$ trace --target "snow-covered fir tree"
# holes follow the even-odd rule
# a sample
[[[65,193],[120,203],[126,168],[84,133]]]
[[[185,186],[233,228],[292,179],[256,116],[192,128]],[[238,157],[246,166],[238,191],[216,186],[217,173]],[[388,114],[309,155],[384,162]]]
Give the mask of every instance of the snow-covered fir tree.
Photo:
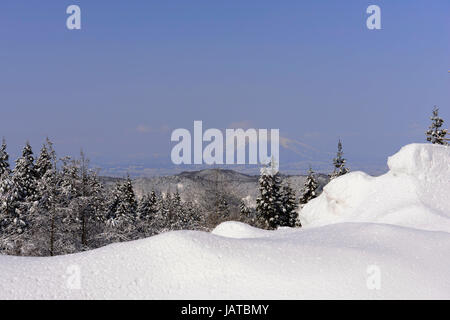
[[[297,222],[298,213],[297,212],[298,205],[295,193],[289,184],[284,184],[282,188],[282,214],[280,214],[280,226],[292,227],[299,226]]]
[[[446,139],[446,136],[449,130],[440,128],[443,126],[444,121],[443,119],[439,117],[439,109],[436,105],[432,112],[432,118],[431,116],[432,123],[426,133],[427,137],[427,141],[431,142],[432,144],[447,145],[448,145],[448,140],[450,139]]]
[[[45,174],[46,172],[52,168],[54,160],[52,160],[52,155],[50,154],[49,147],[51,150],[52,146],[52,145],[51,141],[47,138],[46,144],[43,145],[40,151],[40,154],[36,161],[35,166],[35,170],[37,178],[38,179],[42,178]]]
[[[239,205],[239,209],[241,216],[246,217],[248,217],[250,213],[250,210],[246,204],[245,201],[241,200],[240,204]]]
[[[224,194],[220,194],[218,195],[217,204],[217,209],[216,213],[220,219],[224,220],[228,218],[230,214],[230,210],[228,202]]]
[[[36,198],[36,174],[34,168],[34,159],[31,147],[27,141],[23,150],[22,155],[17,161],[11,178],[6,174],[3,175],[1,188],[3,191],[1,197],[2,203],[3,221],[4,225],[3,232],[9,235],[10,240],[14,238],[15,250],[23,252],[23,244],[28,237],[27,232],[29,231],[31,216],[30,218],[31,209]],[[15,237],[13,235],[21,235]]]
[[[123,184],[122,183],[119,189],[117,209],[115,211],[115,219],[124,222],[130,222],[134,221],[137,213],[137,203],[136,198],[130,177],[128,176]]]
[[[276,170],[273,162],[268,166],[261,169],[261,174],[259,180],[259,186],[260,196],[256,199],[258,216],[262,221],[267,229],[274,229],[280,225],[280,214],[282,214],[282,203],[281,180],[278,170]]]
[[[343,175],[349,172],[349,169],[345,167],[346,159],[343,158],[343,151],[342,144],[341,140],[339,140],[338,145],[338,149],[336,158],[333,159],[334,170],[332,174],[330,175],[330,179],[333,179]]]
[[[7,146],[5,139],[3,138],[1,147],[0,148],[0,178],[4,173],[9,174],[10,172],[9,155],[6,150]]]
[[[174,213],[172,201],[172,194],[168,191],[161,195],[159,202],[158,209],[159,207],[159,212],[157,218],[153,223],[154,227],[162,232],[169,230],[173,220]]]
[[[65,228],[61,228],[63,219],[61,207],[62,203],[61,194],[61,176],[53,166],[46,170],[45,174],[39,179],[37,189],[38,201],[35,202],[33,209],[32,220],[33,236],[32,240],[35,247],[34,254],[41,256],[52,256],[65,251],[60,250],[58,241],[64,236]]]
[[[81,150],[79,163],[80,185],[80,196],[75,201],[76,214],[78,225],[77,239],[79,239],[82,250],[88,250],[92,245],[91,241],[99,231],[98,228],[98,223],[102,222],[103,213],[102,212],[104,203],[103,200],[103,189],[98,180],[96,171],[89,169],[89,161],[85,156],[84,152]]]
[[[302,194],[299,200],[300,206],[302,207],[312,199],[313,199],[317,197],[317,189],[319,185],[318,182],[315,177],[314,172],[311,168],[310,168],[308,172],[308,175],[304,184],[304,187],[302,191]]]
[[[155,226],[158,225],[160,217],[158,213],[160,201],[154,190],[150,194],[146,194],[138,201],[137,214],[137,221],[136,221],[139,234],[140,233],[146,237],[153,235],[154,233]]]
[[[185,216],[185,212],[179,191],[177,190],[172,196],[168,198],[169,204],[168,203],[169,209],[169,228],[172,230],[179,230],[183,229],[188,222]]]
[[[29,229],[29,210],[30,206],[26,203],[22,202],[18,197],[17,189],[10,175],[4,173],[0,179],[0,252],[5,254],[18,255],[24,254],[23,247],[28,235]]]
[[[190,201],[188,201],[184,203],[183,207],[184,225],[182,229],[187,230],[201,230],[205,228],[202,225],[203,220],[202,219],[201,211],[196,204]]]
[[[157,198],[156,194],[153,190],[150,194],[145,194],[140,200],[139,199],[137,212],[139,219],[143,220],[147,220],[147,221],[152,219],[156,213],[158,209],[157,206]]]
[[[125,241],[136,239],[139,237],[139,233],[137,213],[137,206],[138,206],[130,177],[128,176],[124,183],[118,182],[114,190],[110,196],[111,199],[108,204],[108,208],[105,223],[108,228],[104,235],[105,239],[110,242]]]
[[[35,169],[33,153],[32,149],[28,141],[23,149],[22,156],[16,161],[16,165],[13,171],[13,182],[15,185],[18,197],[20,201],[32,201],[35,199],[36,191],[36,181],[37,175]]]
[[[17,191],[14,183],[11,177],[5,172],[0,178],[0,231],[3,235],[20,234],[24,231],[24,227],[26,226],[26,217],[23,211],[19,210],[21,209],[20,202],[17,196]]]

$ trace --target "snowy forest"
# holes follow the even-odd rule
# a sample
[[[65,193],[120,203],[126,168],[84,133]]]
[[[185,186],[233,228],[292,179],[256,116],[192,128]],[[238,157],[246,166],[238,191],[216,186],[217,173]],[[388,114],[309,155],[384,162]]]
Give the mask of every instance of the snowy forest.
[[[31,256],[50,256],[68,254],[97,248],[111,243],[139,239],[171,230],[210,230],[223,221],[232,220],[241,221],[263,229],[275,229],[279,227],[302,227],[297,213],[306,203],[318,196],[318,185],[314,171],[310,168],[301,196],[297,198],[294,191],[279,172],[269,165],[261,169],[259,181],[259,196],[256,200],[256,207],[251,207],[242,202],[237,210],[233,210],[227,202],[224,194],[214,192],[208,200],[212,205],[206,208],[195,201],[182,201],[179,192],[159,194],[154,191],[139,198],[136,197],[130,177],[116,183],[113,188],[106,187],[101,181],[98,170],[90,168],[89,161],[82,151],[78,160],[68,157],[58,158],[52,142],[47,138],[36,158],[28,141],[24,146],[21,157],[16,160],[14,168],[11,167],[5,138],[0,149],[0,254]],[[436,107],[431,118],[432,124],[426,133],[428,141],[434,144],[448,144],[447,130],[441,128],[444,122],[439,116]],[[328,176],[333,179],[349,172],[343,153],[343,146],[339,139],[337,155],[333,160],[334,171]]]

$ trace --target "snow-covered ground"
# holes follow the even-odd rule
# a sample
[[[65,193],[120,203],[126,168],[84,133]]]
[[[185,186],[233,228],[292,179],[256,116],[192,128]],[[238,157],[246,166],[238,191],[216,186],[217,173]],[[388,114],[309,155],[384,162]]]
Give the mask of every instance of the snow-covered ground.
[[[49,258],[0,257],[0,299],[26,298],[119,299],[229,299],[279,299],[326,298],[361,299],[450,298],[450,147],[415,144],[405,147],[388,161],[390,171],[381,177],[371,177],[359,172],[350,173],[331,182],[320,197],[310,202],[299,215],[305,227],[300,229],[283,228],[276,231],[264,231],[236,222],[228,222],[220,225],[212,233],[188,231],[170,232],[143,240],[112,245],[85,253]]]

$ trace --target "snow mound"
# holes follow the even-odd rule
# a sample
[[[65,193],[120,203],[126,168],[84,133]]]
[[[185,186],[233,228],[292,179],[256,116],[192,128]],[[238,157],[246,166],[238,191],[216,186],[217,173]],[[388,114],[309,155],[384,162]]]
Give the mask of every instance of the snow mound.
[[[413,229],[390,225],[359,223],[344,223],[315,228],[297,229],[287,232],[273,231],[260,238],[235,239],[218,236],[206,232],[184,231],[170,232],[142,240],[111,245],[95,250],[77,254],[50,258],[32,258],[0,256],[0,299],[307,299],[391,299],[450,298],[450,254],[450,234]]]
[[[386,223],[427,230],[442,231],[450,232],[450,147],[426,144],[411,144],[402,148],[399,152],[388,159],[389,172],[379,177],[372,177],[362,172],[352,172],[331,181],[324,189],[323,193],[317,198],[309,202],[298,214],[303,226],[319,226],[333,223],[346,222],[369,222]]]

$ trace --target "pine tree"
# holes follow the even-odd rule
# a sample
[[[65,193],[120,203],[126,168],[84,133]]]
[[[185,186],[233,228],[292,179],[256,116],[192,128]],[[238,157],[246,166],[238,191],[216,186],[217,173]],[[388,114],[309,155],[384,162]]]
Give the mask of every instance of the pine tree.
[[[62,237],[58,240],[60,244],[60,252],[68,253],[86,250],[90,248],[99,246],[98,235],[104,231],[103,229],[105,218],[105,199],[103,187],[98,180],[96,171],[89,169],[89,162],[82,151],[81,156],[79,160],[73,160],[68,157],[62,159],[62,166],[60,176],[59,190],[60,198],[58,205],[61,212],[61,224],[60,228],[65,231]]]
[[[317,197],[317,193],[318,183],[314,175],[314,171],[310,168],[308,172],[308,175],[305,182],[304,187],[302,191],[302,195],[300,198],[299,202],[301,207],[302,207],[312,199],[316,198]]]
[[[280,225],[280,215],[282,211],[281,179],[278,170],[275,170],[273,164],[270,167],[262,168],[259,183],[260,196],[256,199],[257,205],[257,210],[259,217],[264,223],[266,228],[274,229]]]
[[[295,192],[293,190],[288,184],[284,184],[282,188],[282,213],[280,216],[280,226],[285,226],[289,227],[302,226],[297,223],[298,212],[297,212],[298,204],[295,196]]]
[[[116,189],[113,195],[112,203],[110,206],[110,210],[107,223],[113,226],[116,226],[122,224],[128,224],[132,223],[135,219],[137,215],[137,203],[131,180],[129,176],[128,176],[124,183],[116,185]]]
[[[43,145],[41,149],[40,154],[37,160],[36,161],[35,168],[37,179],[39,179],[43,177],[47,171],[52,169],[53,164],[52,163],[52,144],[48,138],[47,139],[46,144]]]
[[[159,200],[154,190],[152,190],[152,191],[149,198],[149,209],[148,213],[151,215],[155,215],[158,211],[159,205]]]
[[[447,136],[448,130],[446,129],[441,129],[442,125],[443,125],[444,121],[441,117],[440,119],[438,112],[439,112],[439,109],[436,105],[433,110],[433,114],[431,118],[432,122],[431,126],[429,128],[426,133],[427,137],[427,141],[431,142],[432,144],[447,145],[448,145],[448,140],[450,139],[446,139],[446,134]]]
[[[57,163],[56,154],[54,150],[51,141],[47,138],[46,142],[43,146],[39,158],[36,160],[35,169],[37,175],[36,194],[36,200],[33,204],[30,211],[30,227],[33,231],[29,241],[31,248],[28,254],[40,256],[52,256],[57,254],[57,241],[65,231],[59,229],[61,218],[60,202],[61,200],[60,193],[61,177],[57,169]]]
[[[27,142],[23,150],[22,156],[16,162],[16,166],[13,171],[13,182],[17,189],[19,201],[32,201],[35,199],[36,191],[36,179],[37,175],[35,170],[33,152],[31,147],[29,143]]]
[[[188,201],[183,204],[183,210],[184,222],[185,222],[182,229],[185,230],[197,230],[201,228],[202,218],[202,216],[200,210],[193,202]]]
[[[240,202],[239,209],[241,216],[245,217],[249,217],[250,211],[250,210],[247,206],[245,202],[243,200]]]
[[[5,173],[9,175],[10,173],[9,155],[8,154],[6,150],[7,147],[5,139],[3,138],[2,144],[0,148],[0,177]]]
[[[140,220],[144,220],[148,222],[156,218],[156,216],[158,212],[159,201],[158,197],[155,192],[156,191],[153,191],[149,194],[145,194],[139,202],[137,212],[138,215]]]
[[[330,179],[333,179],[343,175],[349,172],[349,169],[345,167],[346,159],[343,158],[342,144],[340,139],[338,145],[338,150],[336,158],[333,159],[334,171],[330,176]]]
[[[160,208],[158,217],[157,221],[154,222],[155,227],[161,231],[163,231],[170,230],[173,219],[174,214],[173,211],[172,194],[168,191],[160,197],[160,201],[159,208]]]
[[[11,177],[5,172],[0,179],[0,252],[11,255],[17,255],[22,254],[24,241],[26,241],[29,224],[28,207],[18,200],[16,187]]]
[[[19,202],[17,195],[16,189],[11,177],[5,172],[0,178],[0,231],[6,234],[6,228],[11,233],[19,233],[19,234],[23,232],[23,226],[25,226],[25,219],[20,215]]]
[[[230,212],[230,210],[229,205],[227,200],[223,194],[220,194],[217,201],[217,211],[216,213],[218,217],[223,220],[229,218]]]
[[[137,213],[139,219],[142,220],[147,220],[151,218],[152,204],[151,197],[149,194],[145,194],[138,202]]]
[[[247,205],[245,200],[243,199],[242,199],[239,205],[239,214],[238,221],[241,221],[248,224],[256,227],[260,227],[264,228],[265,227],[265,223],[264,222],[261,226],[262,221],[259,220],[255,208],[252,208]]]
[[[178,190],[169,198],[169,206],[170,210],[169,217],[170,224],[169,228],[172,230],[181,230],[185,228],[188,222],[185,213],[183,206],[183,203],[179,192]]]
[[[63,219],[61,207],[61,191],[60,187],[61,183],[61,177],[56,168],[52,165],[38,181],[37,190],[38,200],[35,204],[33,212],[32,224],[33,232],[33,244],[36,248],[35,255],[44,256],[55,256],[59,250],[57,241],[63,237],[65,230],[61,228],[62,220]]]

